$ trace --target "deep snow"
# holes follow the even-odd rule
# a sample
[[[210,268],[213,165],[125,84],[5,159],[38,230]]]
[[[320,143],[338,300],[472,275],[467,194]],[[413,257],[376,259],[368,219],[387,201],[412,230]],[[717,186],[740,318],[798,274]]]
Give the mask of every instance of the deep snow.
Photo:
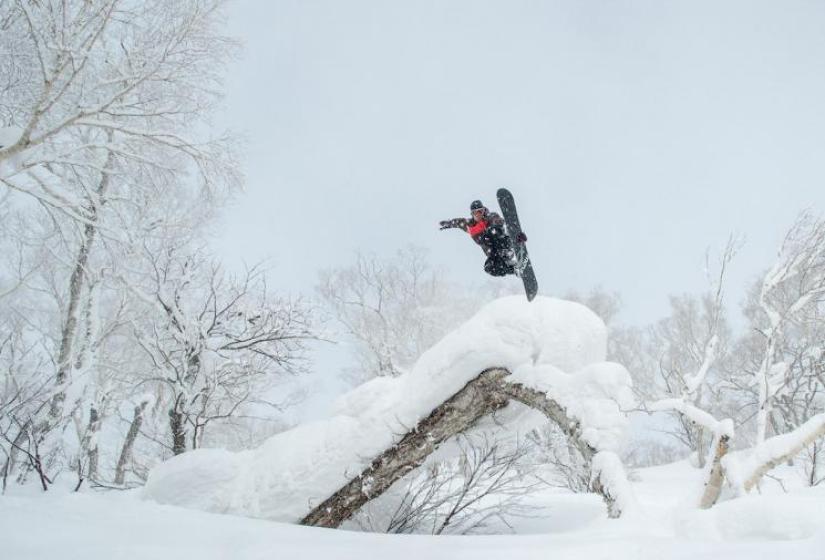
[[[638,470],[633,484],[641,509],[621,520],[607,520],[602,502],[595,496],[548,490],[532,497],[534,504],[545,507],[539,517],[513,520],[517,535],[457,536],[384,535],[314,528],[181,508],[139,499],[136,492],[81,493],[77,494],[53,492],[0,497],[0,538],[3,560],[24,560],[56,558],[63,560],[115,560],[171,558],[177,560],[248,559],[353,560],[390,559],[395,560],[520,560],[524,559],[631,560],[705,559],[750,560],[768,559],[821,560],[825,557],[825,519],[821,514],[825,488],[796,489],[785,495],[776,489],[718,504],[712,510],[701,511],[692,506],[702,472],[683,463]]]
[[[239,559],[365,560],[391,558],[395,560],[446,559],[489,560],[547,559],[736,559],[785,558],[803,560],[825,560],[825,516],[821,516],[825,487],[800,488],[800,476],[785,466],[773,474],[785,477],[792,492],[785,494],[773,483],[763,484],[763,492],[725,501],[708,510],[696,509],[704,473],[684,462],[638,470],[624,481],[638,502],[618,520],[609,520],[600,497],[548,488],[527,498],[536,515],[506,520],[515,534],[460,537],[374,534],[315,528],[249,517],[258,516],[293,521],[362,466],[398,436],[400,426],[410,426],[486,367],[503,366],[513,370],[512,380],[546,392],[580,418],[585,435],[608,464],[625,439],[628,424],[621,411],[629,397],[629,375],[620,365],[604,363],[605,329],[601,321],[581,305],[541,297],[525,308],[522,298],[507,298],[491,303],[474,318],[423,355],[411,372],[397,379],[375,379],[342,398],[330,418],[281,433],[257,449],[238,453],[210,449],[185,454],[154,469],[146,489],[126,492],[68,492],[72,482],[63,478],[48,493],[12,486],[0,500],[0,557],[10,560],[40,558],[95,560],[161,558],[180,560]],[[546,419],[514,408],[506,416],[505,427]],[[187,508],[159,503],[174,502]]]
[[[584,438],[596,448],[611,453],[621,449],[629,423],[621,409],[633,406],[629,373],[620,365],[603,362],[606,351],[606,330],[603,322],[591,311],[578,303],[543,297],[528,303],[523,296],[510,296],[493,301],[423,354],[410,371],[396,378],[378,378],[368,382],[340,398],[328,419],[304,424],[270,438],[259,448],[238,453],[206,449],[180,455],[152,469],[143,496],[156,502],[281,521],[297,521],[362,470],[379,454],[486,368],[503,366],[513,372],[512,380],[546,392],[580,421]],[[525,431],[524,423],[547,422],[545,418],[530,413],[510,415],[508,427]],[[608,456],[602,462],[612,480],[624,477]]]

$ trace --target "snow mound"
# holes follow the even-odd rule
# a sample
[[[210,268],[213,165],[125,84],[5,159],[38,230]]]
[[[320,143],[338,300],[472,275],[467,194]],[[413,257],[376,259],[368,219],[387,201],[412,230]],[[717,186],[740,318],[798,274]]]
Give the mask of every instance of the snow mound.
[[[566,373],[551,365],[541,365],[527,364],[517,368],[507,381],[513,383],[519,383],[543,392],[564,407],[569,415],[579,420],[582,428],[582,439],[596,449],[602,451],[618,451],[623,447],[629,427],[629,420],[624,411],[635,407],[630,375],[624,367],[617,363],[601,362],[589,364],[571,374]]]
[[[825,489],[816,487],[802,489],[775,495],[758,495],[744,496],[738,499],[719,503],[709,510],[686,509],[676,514],[674,521],[674,528],[677,535],[689,538],[701,538],[720,541],[772,541],[809,539],[817,535],[825,535],[825,525],[821,516],[822,500],[825,495]]]
[[[629,398],[630,377],[621,365],[602,363],[606,353],[606,327],[591,310],[577,303],[543,297],[527,302],[523,297],[515,296],[494,300],[423,354],[410,371],[397,378],[380,378],[369,381],[339,399],[329,419],[302,425],[272,437],[257,449],[236,453],[214,450],[198,450],[176,457],[153,468],[143,492],[144,498],[187,507],[285,521],[297,521],[370,464],[371,459],[395,443],[411,428],[485,369],[497,366],[513,371],[513,380],[547,392],[582,422],[586,440],[599,449],[613,450],[620,446],[626,421],[619,405]]]

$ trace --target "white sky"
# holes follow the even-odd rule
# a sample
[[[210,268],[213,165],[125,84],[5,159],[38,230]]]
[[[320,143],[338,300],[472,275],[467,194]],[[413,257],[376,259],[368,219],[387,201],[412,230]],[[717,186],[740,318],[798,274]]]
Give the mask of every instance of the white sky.
[[[437,220],[468,214],[468,204],[477,197],[492,205],[497,187],[508,186],[516,196],[542,292],[549,296],[600,285],[623,294],[625,321],[651,322],[667,311],[667,294],[704,289],[704,249],[721,247],[732,230],[748,238],[730,276],[731,298],[741,299],[743,283],[769,264],[784,231],[802,208],[823,209],[825,195],[825,1],[542,1],[422,0],[415,1],[249,0],[235,2],[230,15],[231,33],[246,42],[244,58],[232,67],[228,82],[226,122],[248,136],[247,193],[227,211],[217,247],[233,264],[271,258],[276,268],[270,285],[285,291],[311,291],[319,268],[351,262],[355,250],[387,255],[409,243],[430,248],[434,264],[455,280],[481,280],[483,254],[459,231],[438,232]]]

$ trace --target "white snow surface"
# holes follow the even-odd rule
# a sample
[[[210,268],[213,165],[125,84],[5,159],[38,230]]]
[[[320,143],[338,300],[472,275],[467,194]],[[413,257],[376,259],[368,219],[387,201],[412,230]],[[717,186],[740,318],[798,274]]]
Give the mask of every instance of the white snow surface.
[[[302,425],[272,437],[257,449],[235,453],[223,450],[199,450],[183,454],[153,468],[142,496],[161,503],[274,520],[296,522],[366,467],[373,458],[392,445],[434,409],[488,367],[505,367],[514,373],[512,379],[546,391],[581,422],[586,439],[598,449],[614,451],[620,448],[628,424],[620,408],[630,400],[630,377],[620,365],[604,363],[606,348],[606,327],[593,312],[580,304],[541,296],[528,303],[522,295],[496,299],[422,355],[412,369],[398,378],[379,378],[368,382],[338,399],[330,418]]]
[[[45,494],[34,486],[24,495],[17,486],[0,496],[0,535],[3,560],[53,559],[68,560],[139,560],[167,558],[178,560],[293,560],[547,560],[758,560],[763,559],[822,560],[825,556],[825,516],[821,515],[825,487],[795,488],[791,471],[777,473],[791,486],[787,494],[777,485],[766,486],[762,495],[755,494],[717,504],[708,511],[695,508],[695,492],[703,483],[703,472],[684,462],[637,470],[633,484],[641,508],[617,520],[608,520],[599,496],[549,489],[530,495],[531,505],[538,508],[534,517],[509,519],[513,534],[462,536],[393,535],[315,528],[228,515],[220,515],[138,500],[133,492],[70,492],[75,482],[67,478],[62,490],[55,486]]]

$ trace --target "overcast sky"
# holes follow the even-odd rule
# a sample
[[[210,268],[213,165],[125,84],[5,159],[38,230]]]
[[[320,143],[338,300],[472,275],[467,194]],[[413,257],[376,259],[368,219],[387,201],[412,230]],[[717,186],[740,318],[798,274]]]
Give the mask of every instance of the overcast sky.
[[[626,322],[651,322],[666,312],[668,293],[697,292],[705,286],[703,263],[706,248],[720,249],[731,230],[745,235],[747,241],[734,264],[730,280],[731,299],[741,300],[743,284],[769,263],[785,230],[803,207],[819,212],[825,203],[825,1],[515,1],[447,0],[393,1],[247,0],[235,2],[230,13],[230,32],[245,42],[245,52],[229,73],[225,120],[248,137],[246,192],[226,213],[217,248],[234,264],[271,258],[275,267],[272,287],[294,292],[312,288],[318,269],[350,262],[356,250],[385,255],[410,243],[429,248],[433,263],[453,279],[481,280],[483,255],[463,233],[437,230],[437,220],[468,214],[469,203],[478,197],[493,206],[498,186],[514,191],[543,295],[558,295],[599,285],[622,293]]]

